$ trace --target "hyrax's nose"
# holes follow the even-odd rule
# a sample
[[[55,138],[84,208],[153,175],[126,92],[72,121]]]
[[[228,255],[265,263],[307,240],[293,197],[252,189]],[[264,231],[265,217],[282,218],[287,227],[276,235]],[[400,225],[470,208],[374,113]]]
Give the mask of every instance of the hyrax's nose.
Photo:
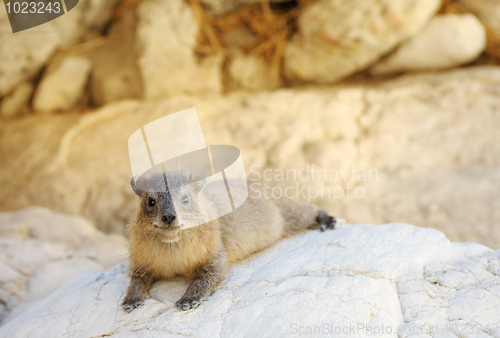
[[[168,214],[164,214],[162,217],[162,221],[166,224],[170,225],[176,218],[177,217],[173,214],[169,213]]]

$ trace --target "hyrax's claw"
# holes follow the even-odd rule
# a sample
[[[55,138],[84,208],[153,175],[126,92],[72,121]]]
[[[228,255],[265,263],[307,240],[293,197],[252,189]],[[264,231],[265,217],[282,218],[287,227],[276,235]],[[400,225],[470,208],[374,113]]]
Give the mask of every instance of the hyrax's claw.
[[[135,307],[131,304],[125,304],[127,305],[122,305],[122,308],[125,312],[130,313]]]
[[[334,229],[337,224],[337,220],[335,217],[331,216],[325,211],[320,209],[316,218],[316,222],[320,225],[320,229],[323,233],[327,228]]]
[[[189,294],[189,292],[186,296],[185,294],[181,299],[176,302],[176,307],[180,309],[185,311],[196,308],[202,303],[204,298],[202,294],[194,293]]]

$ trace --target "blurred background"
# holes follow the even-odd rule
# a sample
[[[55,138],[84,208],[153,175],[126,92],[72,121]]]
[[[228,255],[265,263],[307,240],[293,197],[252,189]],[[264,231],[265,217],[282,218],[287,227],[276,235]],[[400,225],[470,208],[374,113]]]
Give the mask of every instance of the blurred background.
[[[179,110],[196,106],[207,144],[231,144],[241,149],[249,179],[260,179],[280,188],[292,187],[292,197],[305,202],[314,203],[353,224],[400,222],[438,229],[453,241],[476,242],[496,249],[500,247],[500,19],[500,2],[492,0],[276,0],[82,0],[68,13],[48,23],[13,34],[3,3],[0,10],[0,211],[22,211],[2,214],[0,221],[1,236],[17,239],[2,242],[4,295],[0,297],[0,310],[24,293],[41,294],[55,287],[42,277],[65,269],[79,267],[73,274],[97,267],[86,263],[46,266],[31,285],[47,285],[43,290],[28,291],[27,280],[39,261],[32,258],[9,265],[10,251],[26,250],[25,241],[57,242],[59,250],[35,251],[36,258],[61,257],[67,248],[81,247],[81,259],[115,256],[116,260],[99,261],[103,269],[125,258],[124,226],[135,208],[136,199],[129,185],[131,174],[127,145],[128,136],[145,124]],[[53,212],[85,217],[89,222],[57,214]],[[69,224],[77,224],[80,230],[68,233]],[[303,173],[298,179],[292,173]]]

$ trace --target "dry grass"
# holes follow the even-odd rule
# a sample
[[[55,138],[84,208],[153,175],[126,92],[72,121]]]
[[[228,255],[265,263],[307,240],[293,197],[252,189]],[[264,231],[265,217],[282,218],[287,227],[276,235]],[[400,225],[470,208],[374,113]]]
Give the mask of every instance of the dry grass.
[[[225,44],[223,36],[230,31],[245,28],[251,31],[253,38],[242,46],[237,46],[245,53],[251,53],[262,58],[269,64],[271,75],[276,78],[280,77],[281,71],[281,63],[285,46],[289,38],[296,28],[296,20],[303,9],[318,0],[298,0],[297,5],[286,8],[272,8],[268,0],[262,0],[258,3],[244,6],[220,16],[213,16],[200,4],[199,0],[187,0],[192,7],[200,29],[197,52],[204,54],[223,52],[230,57],[231,49],[236,47]]]

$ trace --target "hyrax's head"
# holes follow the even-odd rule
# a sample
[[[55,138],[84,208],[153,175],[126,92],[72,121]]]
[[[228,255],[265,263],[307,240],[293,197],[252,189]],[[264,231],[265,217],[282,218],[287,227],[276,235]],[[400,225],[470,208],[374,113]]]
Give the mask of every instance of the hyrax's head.
[[[156,237],[160,237],[163,242],[175,242],[179,240],[183,229],[187,229],[205,223],[206,215],[207,199],[201,194],[206,182],[205,174],[200,173],[162,172],[149,175],[143,175],[137,180],[133,178],[131,181],[132,190],[141,198],[139,211],[140,217],[140,230],[152,234]]]

